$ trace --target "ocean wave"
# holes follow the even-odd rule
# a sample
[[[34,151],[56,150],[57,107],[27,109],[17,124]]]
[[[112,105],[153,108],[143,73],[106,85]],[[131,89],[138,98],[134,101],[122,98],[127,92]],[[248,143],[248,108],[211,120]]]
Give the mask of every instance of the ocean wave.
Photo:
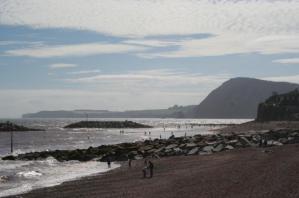
[[[28,171],[26,172],[19,172],[18,171],[17,176],[21,177],[30,178],[42,176],[43,174],[37,171]]]

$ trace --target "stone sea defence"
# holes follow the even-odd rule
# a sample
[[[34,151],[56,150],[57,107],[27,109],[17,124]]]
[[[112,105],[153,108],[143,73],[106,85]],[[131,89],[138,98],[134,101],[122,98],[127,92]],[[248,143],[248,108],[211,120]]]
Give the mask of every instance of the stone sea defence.
[[[65,128],[152,128],[152,126],[150,126],[126,120],[127,121],[82,121],[74,123],[71,124],[64,127]]]
[[[35,129],[29,128],[22,126],[14,124],[10,122],[6,122],[4,123],[0,123],[0,132],[18,131],[44,131],[41,129]]]
[[[199,135],[183,137],[172,137],[168,139],[159,139],[134,142],[135,143],[124,143],[112,145],[104,145],[97,147],[91,147],[87,149],[67,150],[60,150],[28,153],[15,156],[8,156],[1,158],[4,160],[38,160],[53,157],[59,161],[77,160],[82,161],[96,160],[105,161],[109,158],[112,161],[125,161],[129,159],[142,159],[148,157],[155,157],[157,158],[170,156],[189,155],[206,155],[228,150],[237,149],[248,147],[257,147],[261,146],[265,147],[276,146],[281,146],[285,144],[290,144],[299,143],[299,130],[284,130],[272,130],[262,134],[240,135],[209,135],[205,136]]]

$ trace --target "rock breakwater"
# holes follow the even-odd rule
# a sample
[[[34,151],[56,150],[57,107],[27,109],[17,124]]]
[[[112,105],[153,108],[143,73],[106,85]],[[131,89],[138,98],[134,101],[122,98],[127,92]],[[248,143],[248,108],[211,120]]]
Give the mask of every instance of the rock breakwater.
[[[74,123],[71,124],[64,127],[65,128],[152,128],[152,127],[147,125],[125,120],[127,121],[82,121]]]
[[[148,157],[155,157],[157,158],[170,156],[189,155],[205,155],[219,152],[229,150],[250,147],[257,147],[264,146],[262,147],[280,146],[286,144],[290,144],[299,143],[299,130],[272,130],[261,134],[239,135],[234,134],[232,135],[207,135],[205,136],[199,135],[183,137],[174,137],[167,139],[160,139],[141,141],[130,143],[123,143],[112,145],[102,145],[98,147],[89,147],[88,149],[66,150],[60,150],[28,153],[15,156],[8,156],[1,158],[4,160],[37,160],[52,157],[60,161],[74,160],[87,161],[95,159],[101,161],[107,161],[108,157],[112,161],[125,161],[129,159],[142,159]]]

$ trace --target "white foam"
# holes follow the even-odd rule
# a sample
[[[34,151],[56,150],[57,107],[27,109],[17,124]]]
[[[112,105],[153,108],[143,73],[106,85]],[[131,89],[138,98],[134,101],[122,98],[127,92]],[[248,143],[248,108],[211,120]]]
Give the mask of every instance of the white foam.
[[[20,172],[16,174],[21,177],[30,178],[42,176],[42,173],[41,173],[37,171],[29,171],[25,172]]]
[[[94,161],[84,162],[73,161],[63,162],[59,162],[52,158],[47,159],[42,161],[32,161],[30,165],[20,162],[22,165],[18,166],[18,169],[11,165],[11,168],[15,171],[16,181],[9,186],[7,183],[4,190],[1,186],[0,189],[0,197],[14,195],[24,193],[30,191],[34,189],[53,186],[58,185],[64,182],[74,180],[86,176],[94,175],[100,173],[102,173],[120,166],[121,165],[113,163],[110,169],[108,168],[106,163]]]

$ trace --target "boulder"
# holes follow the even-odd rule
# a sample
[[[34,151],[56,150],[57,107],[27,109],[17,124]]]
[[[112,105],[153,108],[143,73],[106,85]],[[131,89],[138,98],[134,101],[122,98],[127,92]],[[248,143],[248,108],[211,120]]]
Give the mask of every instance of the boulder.
[[[202,148],[202,151],[207,152],[212,152],[214,148],[213,146],[206,146]]]
[[[199,149],[200,148],[196,147],[192,149],[188,152],[188,155],[194,155],[198,153]]]
[[[273,140],[268,140],[267,143],[267,145],[276,146],[282,146],[283,144],[277,141]]]
[[[171,144],[165,147],[166,150],[176,148],[174,147],[178,147],[178,145],[177,144]]]
[[[282,138],[278,139],[279,142],[283,144],[287,144],[288,143],[288,139],[286,138]]]
[[[239,142],[237,139],[232,139],[234,140],[230,140],[226,143],[231,144],[235,144]]]
[[[235,148],[233,146],[229,145],[228,145],[224,148],[228,150],[233,150]]]
[[[224,145],[223,144],[219,144],[214,148],[213,149],[214,152],[219,152],[223,150],[224,149]]]
[[[209,155],[213,153],[211,152],[203,152],[201,151],[197,154],[202,155]]]
[[[174,151],[176,155],[178,155],[184,152],[183,151],[183,150],[179,148],[174,148],[173,151]]]
[[[294,132],[289,135],[295,137],[299,136],[299,133],[298,132]]]
[[[146,145],[148,146],[140,147],[139,150],[142,150],[147,151],[153,149],[153,146],[151,145]]]
[[[144,159],[143,158],[143,156],[139,155],[138,155],[133,158],[136,160]]]
[[[190,148],[196,147],[198,145],[194,143],[189,143],[185,145],[185,147]]]

